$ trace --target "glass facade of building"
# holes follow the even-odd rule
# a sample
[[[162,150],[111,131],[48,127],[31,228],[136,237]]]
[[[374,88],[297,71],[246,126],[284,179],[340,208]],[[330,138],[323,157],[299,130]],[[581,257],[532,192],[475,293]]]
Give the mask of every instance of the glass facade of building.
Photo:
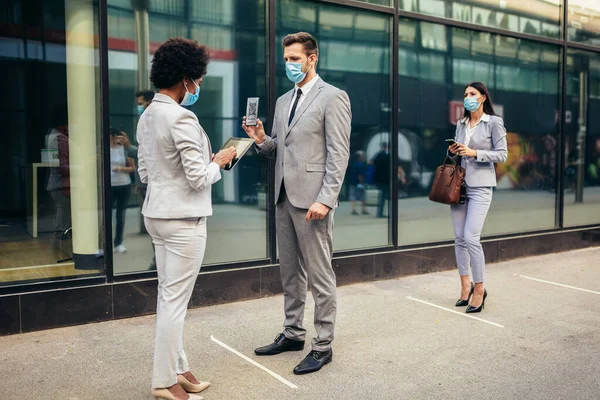
[[[470,23],[475,25],[527,34],[556,38],[561,36],[560,31],[561,11],[562,0],[539,0],[525,1],[503,0],[498,1],[488,0],[399,0],[400,9]]]
[[[435,169],[443,161],[446,138],[454,137],[456,120],[462,111],[462,101],[465,85],[472,81],[486,82],[497,112],[503,117],[508,134],[509,158],[506,163],[497,166],[498,185],[484,231],[486,236],[554,228],[556,210],[558,121],[556,116],[560,100],[560,46],[435,24],[401,19],[399,25],[399,163],[406,177],[399,190],[398,226],[399,244],[413,244],[451,240],[453,233],[447,209],[426,200]]]
[[[593,0],[569,0],[566,11],[561,0],[498,1],[410,0],[329,1],[307,0],[103,0],[6,0],[0,12],[0,82],[7,95],[0,100],[0,113],[4,128],[0,148],[6,153],[0,164],[0,288],[65,282],[82,287],[91,281],[107,283],[155,277],[152,245],[139,212],[145,189],[134,174],[126,196],[119,202],[111,185],[109,129],[114,127],[128,136],[135,163],[138,92],[153,89],[148,77],[153,53],[168,37],[183,36],[209,46],[212,56],[199,101],[192,108],[215,148],[232,136],[246,136],[240,126],[248,97],[260,97],[259,117],[269,126],[276,98],[293,88],[285,75],[281,39],[288,33],[307,30],[319,40],[320,54],[317,70],[322,79],[348,92],[352,106],[351,158],[335,219],[335,255],[350,256],[453,242],[449,209],[427,199],[435,168],[444,160],[447,138],[453,137],[466,83],[479,80],[486,84],[508,131],[509,160],[496,168],[499,182],[484,234],[490,238],[600,225],[600,7]],[[213,188],[214,216],[209,219],[205,265],[213,270],[277,264],[271,161],[251,152]],[[125,202],[123,242],[127,252],[114,252],[117,210]],[[349,200],[360,170],[366,196],[364,205]],[[388,167],[376,169],[373,161],[376,156],[386,156]]]
[[[194,39],[208,46],[212,52],[208,73],[204,79],[200,99],[191,108],[210,137],[213,148],[219,147],[231,136],[246,136],[241,127],[241,119],[244,114],[247,97],[259,97],[261,119],[268,123],[266,64],[266,24],[265,1],[236,1],[232,0],[201,2],[169,1],[149,1],[147,12],[147,25],[138,23],[144,10],[135,9],[137,4],[128,0],[108,0],[108,44],[110,124],[127,133],[135,147],[135,129],[138,119],[136,94],[141,90],[152,89],[147,68],[140,70],[140,62],[149,62],[153,51],[168,38],[179,36]],[[266,186],[268,181],[268,160],[252,153],[240,165],[230,172],[223,173],[223,179],[213,187],[214,218],[209,218],[210,243],[205,256],[205,265],[268,259]],[[144,201],[140,182],[135,182],[126,212],[124,244],[128,252],[115,254],[113,261],[115,274],[125,274],[152,269],[152,247],[150,237],[145,231],[139,205]],[[136,51],[137,33],[148,27],[148,60],[140,60]],[[230,247],[224,245],[234,236],[237,244],[233,253]]]
[[[11,1],[3,3],[0,21],[0,83],[8,95],[0,102],[0,114],[6,130],[0,142],[5,155],[0,163],[0,174],[4,189],[0,201],[0,285],[18,281],[34,281],[65,277],[79,277],[102,274],[104,269],[103,199],[101,111],[99,105],[101,88],[98,64],[98,4],[86,1]]]

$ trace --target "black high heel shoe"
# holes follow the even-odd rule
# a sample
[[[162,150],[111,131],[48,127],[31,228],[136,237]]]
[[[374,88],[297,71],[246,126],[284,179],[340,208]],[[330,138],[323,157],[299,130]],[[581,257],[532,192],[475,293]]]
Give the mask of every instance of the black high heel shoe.
[[[471,306],[467,307],[466,312],[467,313],[478,313],[482,311],[484,307],[486,296],[487,298],[487,292],[484,288],[484,293],[482,303],[479,307],[475,307]]]
[[[456,302],[455,306],[457,307],[461,307],[466,306],[469,304],[469,301],[474,292],[474,285],[472,281],[471,284],[471,289],[468,297],[466,300],[460,299]]]

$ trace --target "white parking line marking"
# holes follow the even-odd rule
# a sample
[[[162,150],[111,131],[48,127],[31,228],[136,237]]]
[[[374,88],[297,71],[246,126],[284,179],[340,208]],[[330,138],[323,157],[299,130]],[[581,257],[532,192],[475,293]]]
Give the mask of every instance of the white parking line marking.
[[[553,285],[567,288],[577,290],[594,294],[599,295],[600,295],[600,292],[590,290],[572,286],[550,281],[535,278],[522,275],[517,275],[517,276],[534,281]]]
[[[293,389],[297,389],[299,387],[272,371],[253,360],[234,349],[222,342],[217,339],[211,335],[211,340],[219,345],[255,366],[266,372],[275,378],[289,387]]]
[[[406,296],[407,299],[418,302],[449,312],[465,317],[473,319],[492,325],[500,328],[504,328],[504,326],[490,321],[467,314],[463,312],[460,312],[440,306],[435,304],[418,299],[410,296]]]

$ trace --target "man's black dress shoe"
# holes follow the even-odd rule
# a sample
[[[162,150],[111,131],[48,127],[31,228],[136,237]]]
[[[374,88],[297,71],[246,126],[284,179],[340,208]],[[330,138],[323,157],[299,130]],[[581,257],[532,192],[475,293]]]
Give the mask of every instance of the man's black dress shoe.
[[[289,351],[301,351],[304,349],[305,341],[294,340],[286,338],[283,334],[280,334],[275,338],[274,342],[266,346],[255,349],[255,354],[261,356],[274,355]]]
[[[332,349],[323,352],[317,351],[312,350],[300,364],[294,368],[294,374],[299,375],[306,374],[318,371],[325,365],[332,361]]]

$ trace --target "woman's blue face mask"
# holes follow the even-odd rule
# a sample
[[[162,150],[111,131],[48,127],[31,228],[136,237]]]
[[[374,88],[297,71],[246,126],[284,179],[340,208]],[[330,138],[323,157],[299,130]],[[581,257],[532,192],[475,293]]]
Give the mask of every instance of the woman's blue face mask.
[[[476,111],[480,107],[482,103],[479,103],[479,97],[468,97],[464,98],[464,106],[467,111],[472,112]]]
[[[193,81],[192,81],[196,87],[195,93],[190,93],[184,81],[184,86],[186,90],[184,97],[180,103],[180,105],[185,106],[190,106],[192,105],[198,100],[200,92],[200,86],[195,83],[197,82]]]

